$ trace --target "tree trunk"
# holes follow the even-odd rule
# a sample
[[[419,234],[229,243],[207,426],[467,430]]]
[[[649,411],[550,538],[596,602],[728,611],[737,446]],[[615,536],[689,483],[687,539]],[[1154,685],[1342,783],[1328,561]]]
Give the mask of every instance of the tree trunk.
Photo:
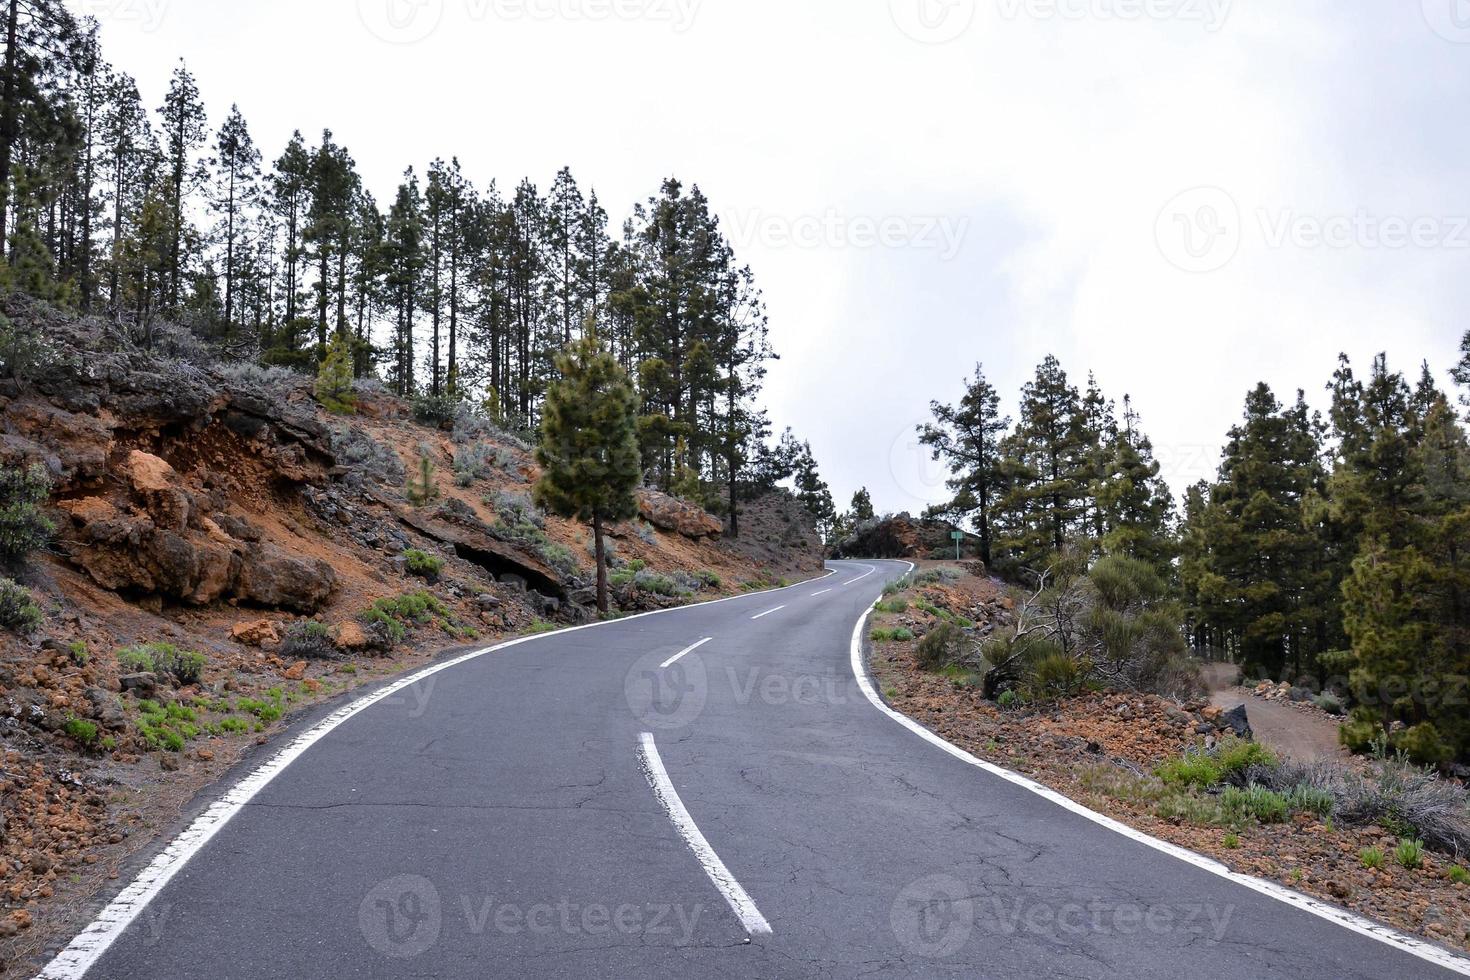
[[[595,513],[592,521],[593,527],[597,573],[597,607],[600,614],[606,616],[610,609],[608,590],[608,577],[604,535],[601,516]]]
[[[0,92],[0,261],[8,255],[8,221],[11,199],[11,166],[18,125],[18,107],[16,103],[16,86],[19,7],[19,0],[9,1],[3,88]]]

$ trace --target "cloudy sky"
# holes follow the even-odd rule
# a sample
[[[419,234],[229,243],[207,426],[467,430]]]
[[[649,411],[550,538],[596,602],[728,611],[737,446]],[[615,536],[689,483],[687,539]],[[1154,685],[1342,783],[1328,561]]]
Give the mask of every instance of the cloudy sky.
[[[767,293],[779,362],[769,380],[773,416],[810,440],[840,502],[867,484],[881,510],[917,509],[944,496],[942,480],[912,437],[931,399],[953,400],[978,360],[1010,400],[1049,351],[1081,382],[1090,369],[1113,398],[1131,393],[1176,488],[1213,471],[1224,435],[1253,383],[1264,379],[1288,400],[1299,387],[1319,406],[1339,350],[1364,363],[1380,349],[1406,369],[1427,358],[1441,378],[1454,360],[1470,294],[1470,126],[1470,2],[1462,0],[400,0],[72,0],[103,23],[105,49],[157,105],[179,56],[195,71],[216,124],[235,101],[270,158],[295,130],[333,129],[382,200],[406,166],[456,154],[477,183],[530,176],[544,187],[562,164],[596,189],[616,220],[672,173],[702,186]]]

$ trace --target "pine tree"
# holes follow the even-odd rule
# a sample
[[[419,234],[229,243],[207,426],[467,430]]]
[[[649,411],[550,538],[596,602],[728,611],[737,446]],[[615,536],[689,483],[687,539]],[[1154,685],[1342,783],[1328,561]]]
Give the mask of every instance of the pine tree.
[[[301,347],[303,326],[299,318],[298,306],[301,296],[301,267],[306,253],[303,239],[311,186],[311,157],[301,133],[297,131],[293,135],[282,155],[275,163],[270,181],[271,189],[270,205],[277,219],[282,237],[281,260],[281,291],[284,304],[282,315],[284,331],[273,345],[283,355],[294,355]]]
[[[1102,532],[1100,540],[1103,551],[1111,555],[1121,555],[1147,562],[1162,572],[1176,552],[1170,528],[1173,511],[1173,496],[1160,476],[1161,466],[1153,455],[1152,443],[1141,430],[1139,415],[1134,411],[1130,396],[1124,396],[1123,424],[1104,445],[1102,475],[1095,487],[1095,506],[1101,517],[1098,526]]]
[[[853,497],[851,505],[851,512],[853,519],[857,523],[873,520],[876,516],[871,496],[867,488],[863,487],[856,491]]]
[[[164,137],[164,162],[167,172],[167,188],[165,200],[168,207],[169,226],[167,306],[171,309],[179,308],[185,264],[184,243],[189,233],[187,213],[192,195],[207,179],[207,171],[197,154],[208,138],[207,119],[195,79],[182,62],[174,71],[164,103],[159,109]]]
[[[821,479],[818,467],[809,443],[803,442],[795,461],[795,473],[796,495],[811,517],[819,533],[824,540],[830,540],[838,516],[828,484]]]
[[[979,532],[982,560],[989,566],[992,561],[993,510],[1000,495],[1001,440],[1012,421],[1001,414],[999,394],[985,377],[982,365],[977,365],[975,374],[958,406],[954,407],[936,402],[930,406],[936,422],[919,427],[920,442],[932,450],[934,459],[946,461],[952,474],[948,486],[965,505],[954,508],[966,514],[973,514],[973,522]]]
[[[1079,394],[1055,357],[1048,356],[1038,368],[1035,378],[1023,388],[1020,417],[1016,430],[1002,442],[1000,471],[1009,488],[998,506],[1004,513],[1003,549],[1026,566],[1042,562],[1048,553],[1060,553],[1086,530],[1082,520],[1089,491],[1088,446]]]
[[[236,298],[242,238],[245,232],[249,213],[258,203],[261,155],[250,136],[247,125],[237,106],[233,106],[216,139],[215,156],[211,162],[215,176],[211,205],[220,220],[217,234],[224,247],[224,267],[223,326],[226,337],[232,337],[236,320]]]
[[[1319,448],[1301,397],[1293,408],[1283,409],[1267,385],[1261,383],[1247,397],[1244,421],[1232,429],[1218,476],[1203,507],[1192,502],[1185,537],[1189,553],[1182,571],[1184,589],[1195,604],[1191,614],[1197,625],[1203,624],[1246,665],[1247,672],[1282,677],[1289,663],[1300,671],[1310,659],[1315,632],[1308,602],[1318,541],[1303,516],[1303,505],[1316,482]]]
[[[641,478],[636,432],[637,399],[626,373],[591,334],[570,346],[556,361],[559,378],[550,386],[544,408],[540,442],[536,456],[544,472],[533,489],[537,504],[550,512],[592,523],[597,570],[597,600],[599,612],[609,612],[607,559],[604,537],[607,524],[637,515],[635,491]]]
[[[318,402],[331,413],[350,414],[355,411],[356,399],[353,390],[354,371],[352,345],[345,330],[335,332],[320,366],[315,387],[315,396]]]

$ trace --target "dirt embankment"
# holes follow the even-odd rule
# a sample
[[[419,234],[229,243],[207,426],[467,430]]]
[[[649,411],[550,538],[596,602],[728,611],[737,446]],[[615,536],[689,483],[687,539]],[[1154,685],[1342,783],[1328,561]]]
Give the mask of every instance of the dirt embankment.
[[[0,631],[0,976],[30,975],[42,950],[84,923],[90,900],[179,815],[186,801],[305,709],[424,663],[447,648],[488,645],[502,638],[591,619],[593,564],[590,532],[580,524],[537,513],[529,498],[537,471],[528,445],[484,420],[464,415],[456,424],[421,425],[408,404],[367,386],[353,416],[330,416],[316,405],[309,380],[280,371],[216,368],[201,360],[166,358],[128,346],[99,322],[57,318],[45,325],[55,347],[29,384],[0,383],[0,466],[41,465],[53,482],[53,543],[14,575],[46,613],[40,631],[26,637]],[[747,504],[748,526],[738,543],[725,539],[720,520],[680,500],[645,492],[639,518],[611,528],[616,603],[623,612],[665,607],[820,574],[821,546],[783,497]]]
[[[870,650],[870,667],[887,702],[975,756],[1024,774],[1092,808],[1154,836],[1211,856],[1237,871],[1272,880],[1401,929],[1464,950],[1470,950],[1470,870],[1448,854],[1424,850],[1418,867],[1405,866],[1395,855],[1405,828],[1355,824],[1301,811],[1281,820],[1238,819],[1223,813],[1213,792],[1177,791],[1154,774],[1161,764],[1228,738],[1219,728],[1224,709],[1244,703],[1262,742],[1284,757],[1294,747],[1320,762],[1335,760],[1349,773],[1370,773],[1370,763],[1341,757],[1335,747],[1335,722],[1317,710],[1261,697],[1232,686],[1215,699],[1184,703],[1150,694],[1099,692],[1048,704],[1003,706],[985,700],[973,678],[954,671],[946,675],[923,670],[915,654],[919,640],[945,618],[973,621],[982,633],[1009,613],[1004,589],[994,580],[969,575],[954,581],[926,586],[895,597],[908,602],[905,611],[877,614],[874,629],[906,628],[914,639],[895,642],[883,631]]]

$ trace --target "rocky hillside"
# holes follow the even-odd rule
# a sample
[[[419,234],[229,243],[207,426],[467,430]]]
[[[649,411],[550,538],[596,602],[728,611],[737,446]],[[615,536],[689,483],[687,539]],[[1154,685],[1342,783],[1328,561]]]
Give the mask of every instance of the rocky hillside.
[[[931,559],[944,560],[956,558],[955,542],[952,536],[959,527],[945,521],[915,518],[906,513],[878,518],[861,523],[833,549],[834,557],[927,560]],[[974,558],[980,555],[979,538],[967,533],[962,545],[961,558]]]
[[[529,499],[536,471],[529,445],[471,413],[430,425],[414,420],[412,406],[365,384],[354,416],[330,416],[314,402],[310,379],[284,372],[214,366],[187,342],[162,334],[151,352],[135,348],[101,322],[47,316],[48,349],[25,383],[0,382],[0,466],[42,465],[53,484],[51,545],[9,574],[26,587],[46,617],[32,635],[0,631],[0,713],[4,742],[0,782],[0,954],[13,970],[76,922],[88,898],[177,816],[184,801],[307,706],[413,666],[444,650],[589,619],[593,599],[590,531],[580,525],[538,513]],[[822,568],[821,542],[785,495],[748,505],[739,541],[726,540],[720,520],[683,501],[647,491],[640,496],[642,518],[612,528],[614,600],[623,612],[657,608],[814,575]]]

